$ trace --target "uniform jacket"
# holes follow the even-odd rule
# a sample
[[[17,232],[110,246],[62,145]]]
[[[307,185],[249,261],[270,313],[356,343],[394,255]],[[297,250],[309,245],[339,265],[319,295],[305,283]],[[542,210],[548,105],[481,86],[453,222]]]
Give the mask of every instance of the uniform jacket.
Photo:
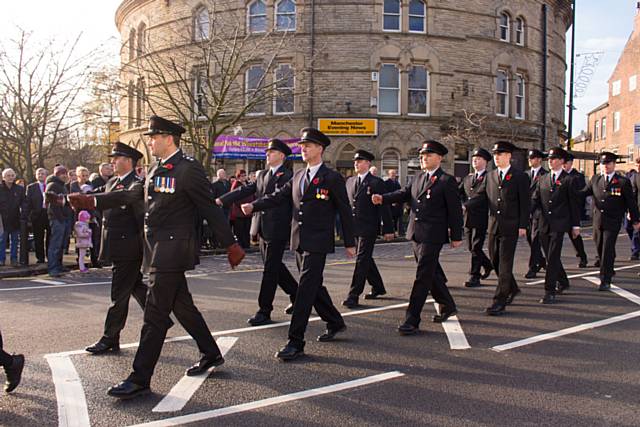
[[[33,221],[37,219],[42,213],[46,209],[44,206],[44,197],[43,193],[40,188],[40,182],[36,181],[36,182],[29,184],[26,189],[26,196],[24,201],[23,208],[24,215],[29,221]],[[45,185],[45,192],[46,190],[46,183]]]
[[[486,229],[488,225],[488,204],[486,190],[486,183],[489,172],[485,170],[482,175],[476,181],[475,177],[476,173],[474,172],[464,177],[459,185],[459,192],[462,202],[465,207],[464,214],[464,226],[468,228],[473,228]]]
[[[557,232],[570,232],[572,228],[580,226],[580,197],[573,184],[573,178],[563,170],[553,183],[551,181],[551,172],[540,179],[532,196],[532,210],[535,209],[541,211],[540,222],[540,230],[542,233]]]
[[[346,190],[344,178],[337,172],[329,168],[323,164],[318,170],[305,192],[302,195],[300,185],[306,174],[306,168],[300,169],[294,174],[292,179],[279,190],[253,202],[254,210],[261,211],[275,208],[286,203],[292,203],[292,214],[290,244],[291,250],[297,250],[314,253],[332,253],[335,249],[335,227],[336,213],[340,214],[345,247],[355,247],[352,215]]]
[[[49,220],[65,221],[67,218],[71,218],[73,216],[73,212],[71,208],[68,204],[61,205],[56,203],[47,203],[47,209]],[[46,181],[47,183],[46,192],[54,196],[63,195],[68,193],[64,183],[61,179],[54,175],[50,175]]]
[[[134,261],[142,259],[143,255],[144,227],[144,202],[141,198],[133,202],[102,211],[102,225],[100,255],[100,260],[105,262],[114,261]],[[105,186],[95,189],[94,193],[108,193],[116,191],[143,191],[145,182],[131,171],[122,181],[116,176],[109,179]]]
[[[572,179],[573,185],[580,198],[580,208],[581,218],[585,213],[585,209],[586,197],[581,196],[581,190],[583,190],[586,185],[586,179],[584,174],[573,168],[569,174]]]
[[[396,191],[401,189],[402,187],[396,178],[396,180],[387,179],[384,183],[385,185],[385,189],[384,193],[388,193]],[[391,212],[394,217],[398,217],[402,216],[403,212],[403,203],[395,203],[391,205]],[[383,194],[382,192],[378,194]]]
[[[158,162],[153,164],[147,176],[144,187],[135,185],[127,189],[116,190],[95,195],[98,209],[104,210],[134,203],[142,199],[145,203],[145,249],[144,258],[145,268],[153,272],[179,272],[193,269],[199,262],[199,236],[196,230],[199,223],[205,218],[217,241],[224,247],[232,245],[235,240],[221,209],[215,204],[210,185],[201,164],[186,156],[180,150],[163,165]]]
[[[77,248],[92,248],[92,231],[90,228],[88,223],[80,221],[76,221],[74,225],[74,229],[76,245]]]
[[[351,206],[354,223],[354,236],[370,236],[374,237],[379,235],[381,219],[383,224],[382,234],[389,234],[394,232],[393,221],[390,206],[380,205],[374,205],[370,197],[374,194],[382,194],[386,192],[386,187],[383,180],[374,176],[370,173],[367,174],[356,192],[356,187],[358,176],[353,176],[348,179],[346,183],[347,192]]]
[[[450,240],[457,241],[462,241],[463,216],[461,204],[458,194],[458,185],[454,177],[445,173],[440,167],[426,183],[426,172],[421,172],[414,177],[410,184],[404,188],[391,193],[383,194],[383,203],[409,203],[411,210],[407,232],[407,239],[420,243],[444,244]]]
[[[0,211],[3,221],[4,231],[10,232],[20,230],[20,222],[22,218],[22,208],[24,204],[25,195],[25,191],[24,187],[13,183],[10,189],[3,180],[0,186]]]
[[[251,234],[258,234],[266,241],[271,241],[276,240],[285,241],[289,239],[291,234],[292,202],[288,199],[276,207],[263,212],[259,211],[254,214],[252,225],[255,224],[257,229],[253,228]],[[258,175],[256,182],[239,188],[220,197],[225,207],[237,201],[253,195],[257,198],[261,198],[265,195],[273,193],[283,188],[291,179],[294,173],[290,170],[281,165],[272,177],[270,173],[270,169],[263,170]]]
[[[529,183],[530,197],[532,197],[534,193],[539,182],[544,179],[548,177],[548,171],[542,167],[541,167],[536,175],[534,179],[531,179],[531,170],[527,171],[527,175],[529,179]],[[539,222],[542,215],[539,208],[532,208],[530,204],[531,215],[530,217],[531,229],[531,233],[535,235],[539,232]]]
[[[527,228],[529,223],[529,213],[530,197],[529,190],[530,186],[528,176],[523,172],[511,166],[501,184],[499,181],[499,169],[494,169],[488,174],[486,186],[487,196],[489,207],[489,216],[488,229],[489,233],[499,233],[502,235],[518,235],[518,230]]]
[[[632,185],[633,183],[634,195],[637,201],[637,204],[640,210],[640,172],[639,172],[634,175]]]
[[[629,179],[616,173],[615,172],[608,186],[606,184],[606,177],[602,175],[594,175],[591,179],[589,183],[582,191],[583,197],[593,196],[593,227],[604,230],[619,232],[624,217],[627,211],[631,214],[631,223],[636,223],[639,219],[638,206],[637,199],[634,199],[632,187]]]

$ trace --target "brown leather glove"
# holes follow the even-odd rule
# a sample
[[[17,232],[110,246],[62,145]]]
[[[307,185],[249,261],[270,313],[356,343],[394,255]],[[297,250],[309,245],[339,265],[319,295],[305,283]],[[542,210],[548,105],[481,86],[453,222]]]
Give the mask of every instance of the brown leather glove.
[[[83,194],[79,193],[72,193],[67,196],[68,200],[71,205],[76,211],[81,210],[93,210],[95,207],[95,197],[93,196]]]
[[[241,246],[236,242],[227,248],[228,260],[231,267],[234,268],[241,263],[245,256],[245,253]]]

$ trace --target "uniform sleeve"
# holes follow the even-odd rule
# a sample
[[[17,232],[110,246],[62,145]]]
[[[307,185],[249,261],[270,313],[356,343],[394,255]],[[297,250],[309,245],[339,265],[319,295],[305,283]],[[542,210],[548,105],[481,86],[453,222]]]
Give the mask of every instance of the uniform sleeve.
[[[219,197],[222,202],[224,207],[227,207],[235,202],[255,194],[257,189],[257,185],[255,182],[248,185],[238,187],[232,191],[225,194]]]
[[[593,196],[593,190],[592,188],[595,181],[596,175],[594,175],[591,179],[589,183],[585,184],[583,187],[578,190],[578,193],[580,197],[585,198],[589,196]]]
[[[382,230],[383,234],[392,234],[394,231],[393,217],[392,216],[391,208],[388,204],[384,204],[377,207],[380,209],[382,222]],[[383,194],[385,190],[385,185],[384,181],[380,180],[376,188],[376,193]]]
[[[633,194],[633,190],[629,180],[625,180],[625,181],[622,187],[623,196],[625,201],[626,207],[630,215],[631,223],[637,223],[640,219],[640,214],[638,210],[638,204],[634,198]]]
[[[532,213],[538,209],[542,209],[542,205],[540,187],[540,182],[539,180],[537,184],[536,184],[532,194],[530,208],[531,213]]]
[[[287,200],[292,199],[293,179],[290,179],[284,186],[272,193],[264,196],[261,198],[252,202],[254,210],[258,211],[262,211],[274,208],[278,206]]]
[[[225,248],[230,246],[236,242],[235,238],[221,208],[215,204],[210,184],[201,165],[195,162],[190,162],[190,166],[187,172],[187,180],[186,191],[188,196],[196,207],[201,218],[207,220],[208,226],[218,242]]]
[[[519,204],[519,214],[520,218],[519,223],[519,229],[525,229],[528,227],[529,221],[530,208],[529,207],[530,203],[529,190],[530,185],[529,180],[526,174],[522,173],[522,177],[518,181],[519,186],[518,190]]]
[[[569,177],[571,185],[569,185],[569,205],[571,220],[572,227],[580,227],[581,213],[580,214],[581,207],[581,198],[577,189],[577,186],[572,182],[575,178]]]
[[[405,188],[401,188],[395,191],[388,193],[383,194],[383,204],[404,203],[410,201],[411,197],[411,187],[416,178],[415,176],[411,181]]]
[[[445,193],[445,197],[447,208],[448,225],[450,232],[450,237],[452,241],[462,241],[463,220],[462,205],[457,192],[458,188],[454,178],[451,177],[446,180],[447,186]]]
[[[333,202],[340,216],[343,234],[344,243],[345,247],[355,247],[354,229],[352,212],[347,193],[345,181],[342,175],[336,173],[336,179],[333,180]]]
[[[125,205],[134,205],[143,201],[144,201],[144,188],[142,183],[137,183],[129,188],[117,190],[105,193],[94,194],[96,202],[96,210],[103,211]]]

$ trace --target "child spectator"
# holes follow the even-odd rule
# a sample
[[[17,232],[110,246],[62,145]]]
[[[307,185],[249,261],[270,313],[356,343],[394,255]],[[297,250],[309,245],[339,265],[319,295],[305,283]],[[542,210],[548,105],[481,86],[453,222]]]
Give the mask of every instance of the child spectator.
[[[78,261],[81,273],[87,272],[88,268],[85,266],[84,261],[87,250],[93,247],[92,242],[92,231],[89,227],[89,223],[91,219],[91,215],[87,211],[83,210],[78,215],[78,221],[76,222],[74,227],[76,239],[76,247],[78,251]]]

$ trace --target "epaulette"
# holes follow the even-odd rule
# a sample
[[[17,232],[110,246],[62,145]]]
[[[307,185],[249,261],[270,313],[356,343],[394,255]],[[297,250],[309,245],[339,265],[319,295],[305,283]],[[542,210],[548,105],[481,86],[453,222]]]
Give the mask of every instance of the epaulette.
[[[196,160],[192,157],[188,156],[184,156],[183,158],[188,161],[190,162],[194,162]]]

